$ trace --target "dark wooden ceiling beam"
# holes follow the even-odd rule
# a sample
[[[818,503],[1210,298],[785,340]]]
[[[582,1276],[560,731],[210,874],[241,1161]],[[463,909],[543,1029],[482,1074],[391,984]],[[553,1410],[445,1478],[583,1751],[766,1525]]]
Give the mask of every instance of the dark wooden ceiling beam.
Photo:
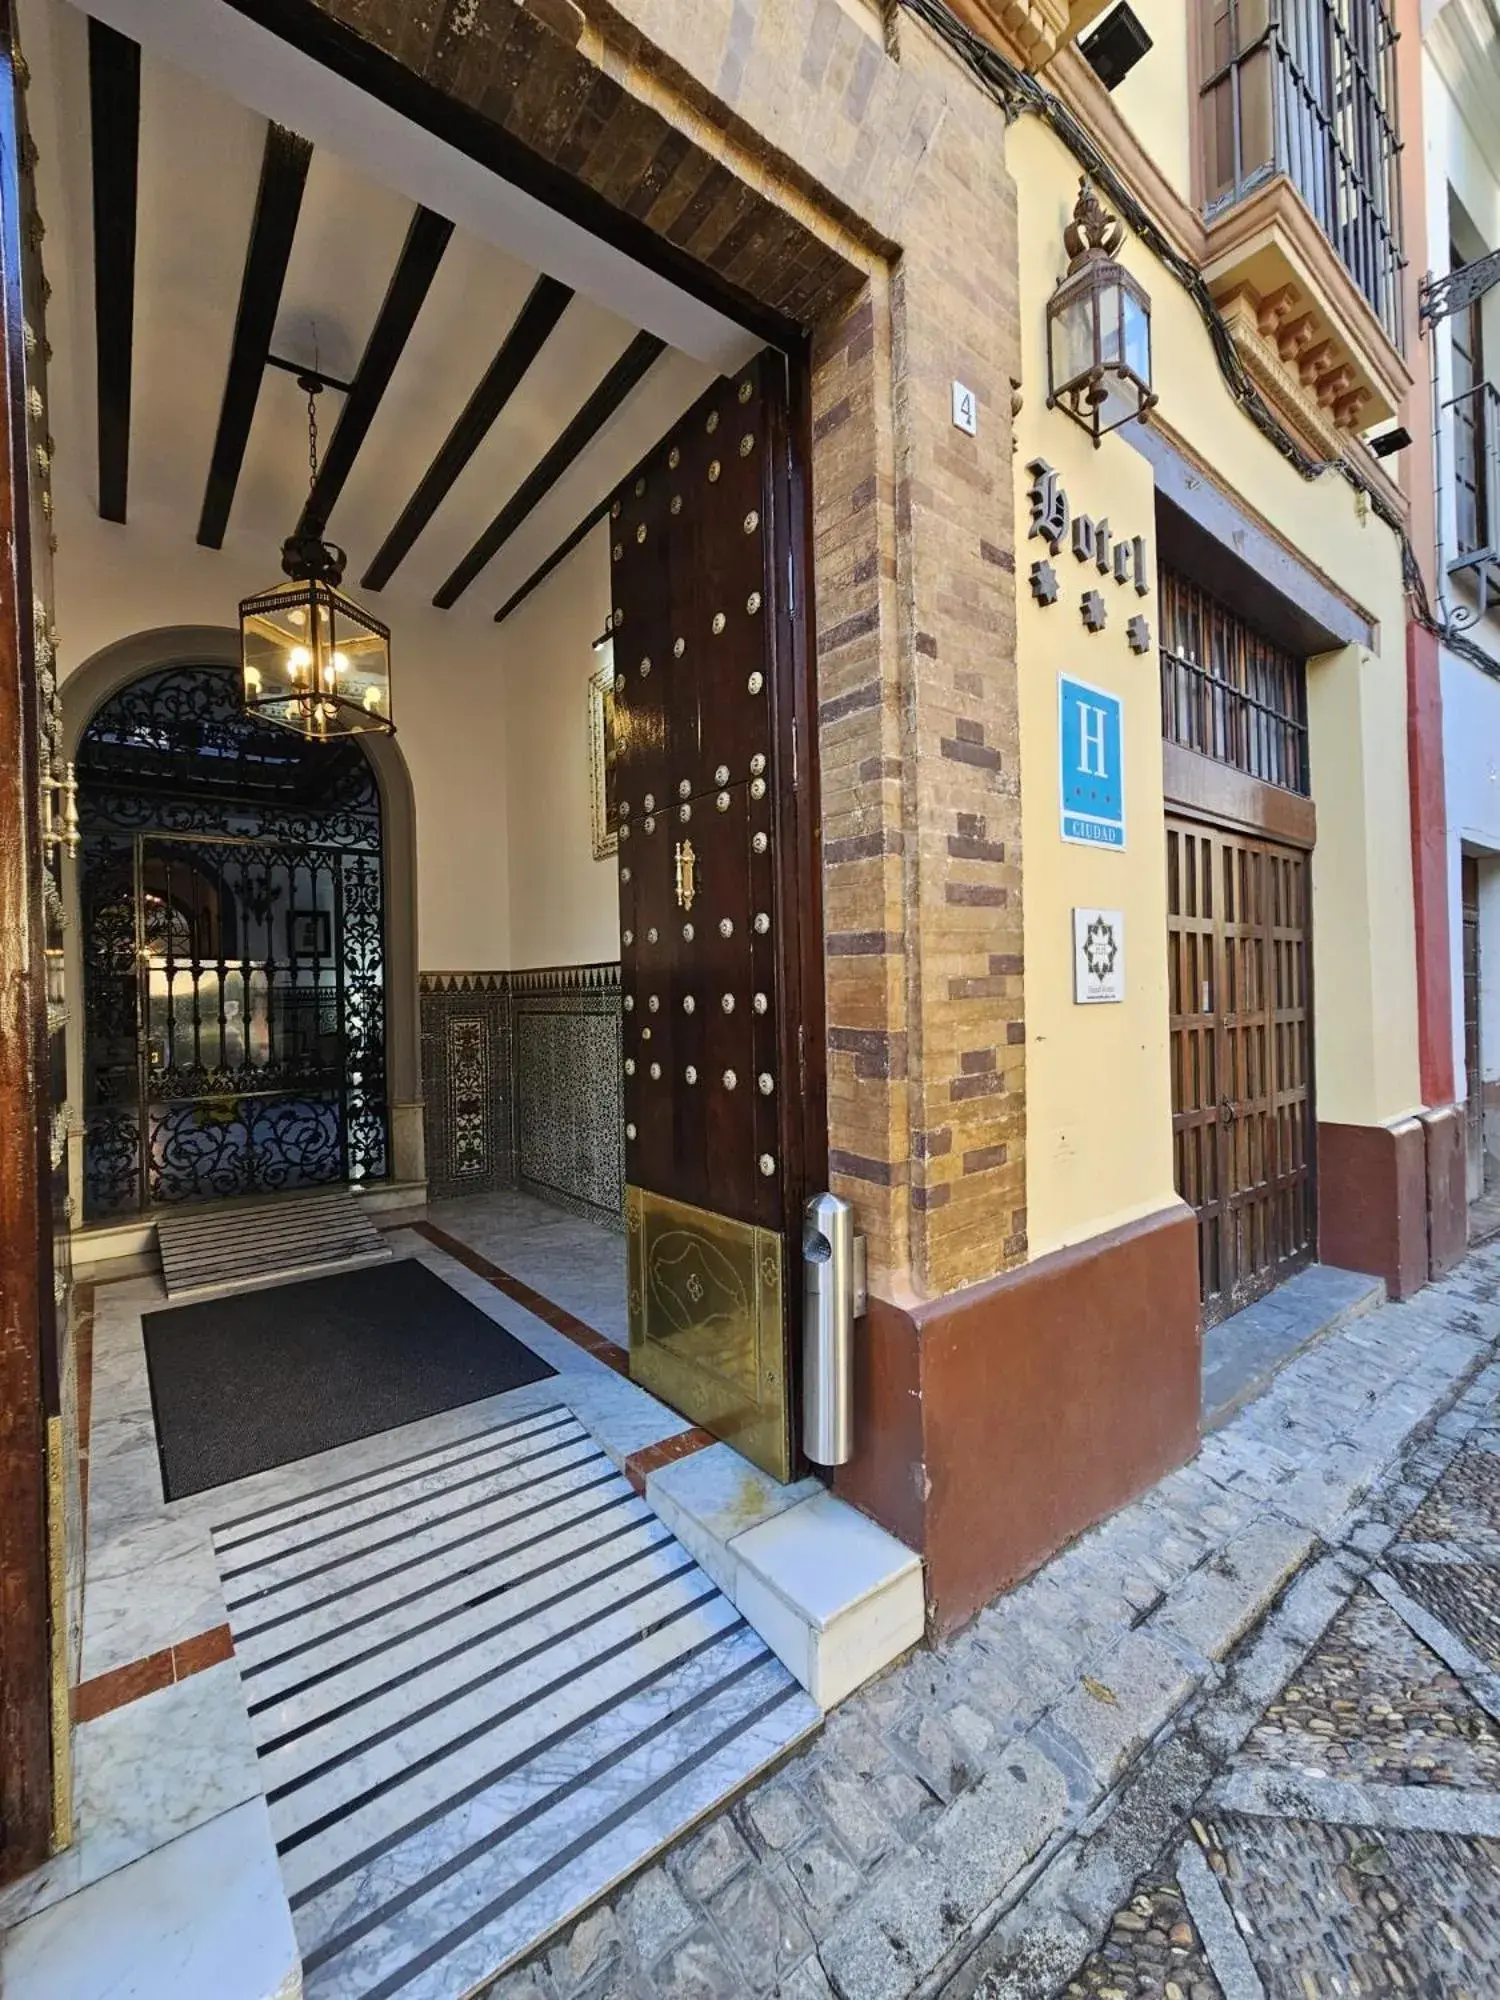
[[[387,583],[509,401],[574,295],[569,287],[545,275],[537,280],[486,372],[361,580],[364,589],[379,590]]]
[[[418,206],[410,224],[404,246],[297,527],[299,534],[321,536],[372,424],[453,233],[453,224],[433,211]]]
[[[133,339],[140,103],[140,45],[94,17],[88,23],[93,208],[97,415],[98,499],[100,517],[123,524],[126,519],[133,361]]]
[[[625,401],[666,347],[666,343],[654,335],[639,332],[561,434],[437,592],[432,601],[438,608],[450,608]]]
[[[312,147],[308,141],[273,123],[267,129],[256,207],[248,246],[228,370],[197,536],[200,545],[217,548],[222,546],[265,368],[305,188]]]
[[[611,504],[611,496],[607,494],[595,504],[573,530],[508,599],[494,615],[496,624],[504,622],[579,545],[608,512]]]

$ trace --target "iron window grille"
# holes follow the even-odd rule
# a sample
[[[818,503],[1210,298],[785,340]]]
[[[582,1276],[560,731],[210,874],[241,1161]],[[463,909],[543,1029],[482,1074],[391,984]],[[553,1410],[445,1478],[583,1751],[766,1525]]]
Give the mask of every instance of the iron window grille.
[[[1162,728],[1165,740],[1304,797],[1310,793],[1305,662],[1269,641],[1195,584],[1161,564],[1160,588]]]
[[[1448,565],[1449,575],[1471,571],[1478,596],[1481,617],[1500,600],[1500,538],[1495,501],[1500,491],[1500,387],[1482,379],[1450,398],[1446,407],[1452,414],[1456,550]]]
[[[1487,380],[1480,299],[1476,297],[1453,314],[1451,325],[1453,393],[1444,407],[1450,412],[1455,513],[1455,552],[1448,564],[1449,575],[1471,571],[1482,617],[1493,601],[1500,601],[1500,538],[1495,501],[1500,492],[1500,388]]]
[[[1385,0],[1204,0],[1207,76],[1202,86],[1207,212],[1211,218],[1280,172],[1291,180],[1392,342],[1403,348],[1401,226],[1395,28]]]

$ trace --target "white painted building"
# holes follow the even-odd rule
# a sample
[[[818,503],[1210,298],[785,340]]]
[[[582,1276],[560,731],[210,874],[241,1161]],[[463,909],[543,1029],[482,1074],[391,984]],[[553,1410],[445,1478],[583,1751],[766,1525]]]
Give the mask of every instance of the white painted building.
[[[1438,575],[1449,621],[1467,643],[1462,650],[1444,644],[1441,657],[1455,1076],[1469,1107],[1468,1183],[1470,1200],[1500,1179],[1500,271],[1488,290],[1472,298],[1456,287],[1435,332],[1439,422],[1436,444]],[[1426,237],[1434,277],[1500,250],[1500,11],[1493,0],[1449,0],[1424,11],[1423,124],[1426,153]],[[1475,651],[1495,663],[1488,672]]]

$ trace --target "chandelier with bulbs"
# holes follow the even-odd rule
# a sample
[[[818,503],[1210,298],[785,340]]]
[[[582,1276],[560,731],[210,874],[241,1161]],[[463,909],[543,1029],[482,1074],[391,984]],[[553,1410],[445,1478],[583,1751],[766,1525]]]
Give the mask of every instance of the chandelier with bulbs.
[[[390,629],[340,591],[347,559],[344,550],[300,528],[282,544],[282,568],[286,579],[244,600],[239,607],[244,710],[315,741],[364,733],[392,733]],[[310,490],[318,477],[316,399],[324,385],[323,377],[309,370],[297,377],[308,398]]]

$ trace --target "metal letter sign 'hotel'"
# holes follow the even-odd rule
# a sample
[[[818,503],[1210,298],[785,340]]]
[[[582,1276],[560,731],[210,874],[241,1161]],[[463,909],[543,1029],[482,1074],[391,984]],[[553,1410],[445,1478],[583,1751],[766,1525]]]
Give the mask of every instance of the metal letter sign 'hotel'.
[[[1059,679],[1059,721],[1061,836],[1064,841],[1121,849],[1125,846],[1122,699],[1063,674]]]

